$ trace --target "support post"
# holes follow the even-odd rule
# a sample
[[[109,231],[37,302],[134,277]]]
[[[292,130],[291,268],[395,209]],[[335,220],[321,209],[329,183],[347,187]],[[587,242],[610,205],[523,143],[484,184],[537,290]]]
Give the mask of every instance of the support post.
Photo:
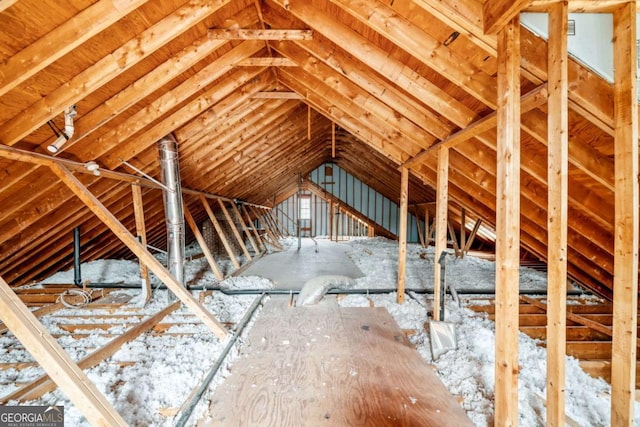
[[[185,203],[183,207],[184,215],[185,219],[192,231],[205,257],[217,280],[220,281],[224,280],[224,276],[217,264],[208,246],[186,204]]]
[[[329,240],[332,241],[333,239],[333,233],[334,215],[335,217],[334,211],[334,207],[333,202],[331,199],[329,202],[329,230]]]
[[[466,209],[462,207],[461,212],[461,216],[460,241],[459,245],[460,253],[460,258],[464,258],[465,254],[464,249],[466,245]]]
[[[223,230],[214,214],[209,205],[206,199],[203,195],[199,195],[199,198],[202,204],[220,239],[233,265],[236,269],[240,269],[240,265],[226,237]],[[186,211],[186,205],[185,208]]]
[[[102,203],[65,167],[57,163],[49,165],[51,169],[60,179],[116,236],[140,259],[147,264],[153,273],[216,335],[222,340],[227,337],[227,332],[223,325],[217,321],[213,315],[197,301],[169,271],[152,255]]]
[[[74,257],[74,282],[75,286],[82,286],[81,265],[81,226],[76,226],[73,231]]]
[[[434,262],[439,259],[441,255],[447,248],[447,234],[448,192],[448,182],[449,150],[447,147],[443,147],[438,150],[436,212],[436,216],[434,226],[435,230],[435,247]],[[436,321],[441,320],[439,314],[440,300],[445,297],[440,292],[441,273],[439,268],[434,268],[434,307],[433,314]]]
[[[0,317],[3,322],[25,347],[39,364],[92,425],[101,426],[127,426],[127,424],[95,386],[36,318],[4,280],[0,277]]]
[[[520,18],[516,16],[498,32],[498,111],[496,206],[496,318],[495,385],[495,416],[496,426],[514,426],[518,424],[518,337],[520,220]]]
[[[402,167],[401,172],[400,201],[400,214],[398,232],[399,247],[398,264],[397,303],[403,303],[405,298],[406,266],[407,229],[408,199],[408,180],[409,172],[408,168]]]
[[[638,141],[636,19],[636,2],[632,1],[624,4],[614,11],[614,66],[615,190],[614,265],[613,300],[613,309],[611,422],[612,426],[632,425],[634,421],[635,382],[636,376],[637,300],[638,286],[638,208],[639,204],[638,187]]]
[[[568,7],[566,2],[559,2],[549,5],[548,77],[548,218],[547,222],[548,236],[548,299],[547,311],[547,427],[565,427],[565,372],[566,338],[566,295],[567,271],[568,176],[568,53],[567,49]]]
[[[243,239],[225,205],[223,200],[217,199],[220,207],[226,219],[229,224],[236,239],[240,245],[244,254],[248,261],[253,260],[245,244]]]
[[[132,189],[133,205],[136,228],[136,232],[141,244],[146,247],[147,243],[146,230],[144,215],[143,203],[141,189],[140,185],[137,183],[132,183]],[[151,299],[151,286],[148,268],[145,263],[139,260],[143,295],[146,304]]]

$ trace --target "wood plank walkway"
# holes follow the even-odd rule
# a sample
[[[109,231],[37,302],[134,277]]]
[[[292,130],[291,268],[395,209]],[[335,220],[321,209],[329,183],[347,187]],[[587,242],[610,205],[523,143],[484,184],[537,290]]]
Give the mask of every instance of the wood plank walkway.
[[[231,368],[231,375],[215,390],[207,419],[200,420],[199,426],[314,426],[318,425],[345,426],[472,426],[461,407],[449,393],[432,369],[419,355],[384,308],[339,308],[335,302],[324,300],[318,306],[288,308],[285,298],[272,298],[265,306],[258,321],[252,330],[241,356]]]

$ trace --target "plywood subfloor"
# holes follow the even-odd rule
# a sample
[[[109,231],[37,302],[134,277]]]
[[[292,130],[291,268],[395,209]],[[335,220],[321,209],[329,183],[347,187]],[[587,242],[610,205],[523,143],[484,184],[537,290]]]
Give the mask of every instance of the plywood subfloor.
[[[424,426],[468,426],[472,425],[460,406],[449,393],[428,364],[422,359],[384,308],[340,308],[329,299],[316,306],[287,308],[285,298],[274,298],[269,301],[251,332],[240,358],[231,366],[231,374],[214,392],[208,418],[200,421],[199,426]]]
[[[359,269],[349,258],[346,253],[348,245],[332,242],[326,239],[317,239],[318,244],[317,249],[312,239],[303,237],[300,251],[297,247],[297,241],[286,251],[274,253],[262,258],[242,273],[242,276],[259,276],[267,278],[273,281],[278,289],[299,289],[310,279],[325,275],[340,275],[355,278],[362,277],[363,273]]]

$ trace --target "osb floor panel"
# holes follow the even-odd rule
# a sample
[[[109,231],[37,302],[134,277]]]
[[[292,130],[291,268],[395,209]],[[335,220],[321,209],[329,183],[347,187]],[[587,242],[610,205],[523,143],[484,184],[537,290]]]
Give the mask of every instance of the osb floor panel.
[[[302,238],[301,250],[297,249],[297,241],[286,251],[273,253],[259,260],[245,271],[241,276],[260,276],[272,280],[277,288],[284,289],[300,289],[307,280],[324,275],[341,275],[353,278],[363,277],[362,271],[349,259],[345,252],[350,246],[333,242],[323,239],[317,239],[318,244],[316,253],[316,246],[310,238]]]
[[[312,307],[287,307],[287,298],[272,298],[265,306],[250,334],[239,359],[232,364],[230,376],[215,390],[207,419],[201,419],[199,426],[419,426],[471,426],[471,422],[426,362],[422,359],[384,308],[340,308],[330,299]]]

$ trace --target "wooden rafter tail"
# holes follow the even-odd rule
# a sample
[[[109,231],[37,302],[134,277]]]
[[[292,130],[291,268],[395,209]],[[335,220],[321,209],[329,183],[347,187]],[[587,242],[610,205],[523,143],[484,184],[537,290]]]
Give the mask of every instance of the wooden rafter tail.
[[[194,234],[199,245],[209,265],[215,276],[218,281],[221,281],[225,278],[210,250],[185,202],[183,205],[184,215],[186,221]]]
[[[92,425],[105,426],[126,426],[127,424],[95,386],[23,303],[4,280],[0,277],[0,317],[3,321],[60,388]]]
[[[157,277],[215,334],[221,339],[226,339],[227,332],[223,325],[217,321],[215,317],[195,299],[155,257],[144,247],[140,243],[94,195],[68,170],[64,166],[53,164],[49,167],[71,191],[138,257],[142,260]]]

